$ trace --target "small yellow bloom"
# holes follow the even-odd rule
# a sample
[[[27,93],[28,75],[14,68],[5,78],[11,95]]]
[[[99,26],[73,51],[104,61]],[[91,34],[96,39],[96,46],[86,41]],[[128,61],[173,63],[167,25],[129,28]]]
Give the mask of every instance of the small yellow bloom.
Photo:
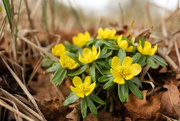
[[[133,46],[129,46],[128,48],[128,42],[126,40],[122,40],[122,35],[120,35],[117,39],[117,41],[119,48],[123,49],[127,52],[132,52]]]
[[[116,83],[120,84],[124,84],[125,82],[125,80],[130,80],[135,76],[139,74],[142,70],[142,67],[138,64],[134,63],[136,64],[132,64],[132,58],[130,57],[125,57],[121,65],[120,63],[120,59],[117,56],[113,57],[111,64],[112,68],[113,69],[110,69],[111,74],[113,75],[114,79],[113,81]]]
[[[154,55],[157,50],[158,46],[157,43],[154,48],[150,47],[152,46],[150,42],[146,41],[145,40],[144,46],[143,48],[141,44],[138,44],[137,48],[140,53],[144,55],[150,55],[148,56]]]
[[[63,53],[60,57],[59,61],[62,67],[65,68],[69,69],[73,69],[77,67],[78,63],[76,63],[73,59],[68,56],[64,54]]]
[[[92,50],[91,50],[88,48],[84,48],[82,52],[82,56],[79,52],[79,58],[78,58],[80,62],[84,63],[85,64],[91,63],[92,61],[97,60],[100,54],[100,47],[98,53],[97,50],[95,46],[93,44]]]
[[[65,53],[69,51],[66,51],[66,49],[64,45],[62,44],[57,44],[59,45],[55,45],[52,49],[52,52],[54,55],[59,57],[60,55]]]
[[[113,39],[116,33],[116,30],[111,30],[107,28],[104,29],[104,30],[101,28],[99,28],[98,31],[98,38],[107,39]]]
[[[70,88],[75,94],[77,96],[81,98],[85,98],[83,97],[90,95],[88,94],[92,94],[91,93],[94,89],[96,85],[96,82],[95,82],[91,84],[91,80],[90,76],[86,76],[84,82],[84,84],[82,81],[80,77],[76,76],[75,76],[72,81],[74,86],[76,87],[70,86]]]
[[[122,35],[120,35],[117,40],[118,45],[120,48],[125,50],[128,46],[128,42],[126,40],[122,40]]]
[[[74,36],[72,39],[72,40],[74,44],[75,45],[81,47],[85,46],[90,39],[90,35],[89,32],[85,32],[83,35],[83,33],[79,33],[78,36]]]

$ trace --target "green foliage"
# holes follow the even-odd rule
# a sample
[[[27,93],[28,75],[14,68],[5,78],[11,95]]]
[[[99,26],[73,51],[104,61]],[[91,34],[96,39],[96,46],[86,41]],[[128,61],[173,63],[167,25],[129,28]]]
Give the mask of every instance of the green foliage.
[[[13,23],[12,13],[9,0],[2,0],[5,8],[6,13],[10,27],[10,28],[12,32],[12,21]]]
[[[75,95],[74,96],[74,92],[71,92],[68,97],[63,103],[63,106],[66,106],[72,103],[73,103],[79,99],[79,97]]]
[[[63,64],[68,65],[67,67],[77,64],[77,66],[72,69],[63,68],[59,62],[55,62],[46,56],[43,61],[42,66],[49,67],[46,71],[46,73],[53,72],[54,74],[50,81],[56,84],[56,85],[60,85],[67,75],[73,82],[75,88],[71,88],[71,92],[67,99],[64,101],[63,105],[65,106],[75,102],[79,99],[82,117],[85,118],[89,109],[92,114],[96,115],[98,114],[98,110],[95,105],[106,105],[106,102],[110,101],[110,103],[117,101],[113,100],[115,96],[118,97],[121,102],[127,102],[131,93],[140,99],[143,99],[143,95],[140,89],[143,89],[143,86],[141,82],[138,78],[139,73],[142,71],[144,66],[149,65],[151,68],[156,69],[158,64],[161,66],[167,66],[167,63],[160,57],[156,55],[152,55],[156,50],[151,48],[151,43],[147,48],[147,43],[144,37],[140,37],[137,44],[135,41],[136,39],[134,36],[130,39],[124,36],[121,38],[117,40],[117,37],[113,36],[114,31],[106,31],[111,33],[109,34],[105,33],[105,34],[101,36],[99,35],[104,33],[98,33],[98,38],[89,40],[83,47],[76,46],[67,41],[64,43],[66,48],[66,53],[61,53],[67,55],[72,59],[70,63],[67,59],[63,60]],[[82,36],[79,36],[79,41],[85,42],[84,41],[85,36],[81,33]],[[106,99],[102,100],[99,95],[106,92],[108,94],[103,97]],[[139,50],[138,45],[140,44],[144,49]],[[122,49],[121,49],[119,44],[122,44]],[[60,60],[64,56],[60,55]],[[151,51],[149,54],[147,50]],[[129,50],[130,46],[132,50]],[[88,61],[92,59],[94,61]],[[93,47],[95,49],[90,49]],[[83,56],[78,56],[81,54]],[[105,39],[102,38],[105,37]]]

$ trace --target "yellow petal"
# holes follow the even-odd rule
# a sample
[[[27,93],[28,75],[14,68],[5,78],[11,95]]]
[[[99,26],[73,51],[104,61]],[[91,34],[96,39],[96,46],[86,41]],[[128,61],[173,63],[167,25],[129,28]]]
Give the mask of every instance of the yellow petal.
[[[132,58],[130,57],[125,57],[122,63],[122,66],[128,68],[131,66],[132,62]]]
[[[125,40],[120,40],[122,41],[118,40],[118,46],[122,49],[126,49],[128,46],[128,42]]]
[[[151,48],[151,53],[150,51],[149,55],[154,55],[157,50],[158,46],[156,43],[156,45],[152,50]]]
[[[72,81],[74,86],[77,87],[79,87],[82,83],[82,81],[80,77],[76,76],[75,76]]]
[[[72,86],[70,86],[71,91],[75,93],[80,93],[81,91],[81,90]]]
[[[96,55],[97,54],[97,50],[95,46],[93,44],[92,51],[93,55]]]
[[[81,98],[84,98],[85,94],[84,96],[84,93],[75,93],[75,95]]]
[[[84,79],[84,84],[87,86],[89,86],[91,82],[91,80],[90,76],[86,76],[85,81]]]
[[[89,63],[88,59],[83,57],[80,53],[78,59],[81,63],[87,64],[88,63]]]
[[[126,76],[125,78],[126,80],[130,80],[135,76],[131,74],[127,75]]]
[[[113,58],[111,64],[111,65],[114,70],[117,70],[120,65],[120,59],[116,56],[114,57]]]
[[[110,71],[114,78],[121,77],[121,74],[120,76],[119,72],[115,71],[112,69],[110,69]]]
[[[103,30],[104,29],[100,28],[98,30],[98,34],[101,38],[102,33],[103,35]]]
[[[129,69],[129,73],[135,76],[139,74],[142,70],[142,67],[138,64],[132,64]]]
[[[88,53],[91,53],[91,50],[88,48],[84,48],[82,52],[82,54],[85,58],[86,57],[90,54]]]
[[[141,54],[143,53],[143,49],[141,45],[142,44],[138,44],[137,49]]]
[[[87,39],[90,39],[90,35],[89,32],[85,32],[85,35]]]
[[[93,83],[88,87],[90,88],[88,92],[85,92],[86,97],[87,96],[92,93],[92,92],[94,89],[96,85],[95,81],[94,83]]]
[[[124,50],[127,52],[132,52],[133,48],[133,46],[130,46]]]
[[[120,35],[117,40],[117,41],[121,41],[122,39],[122,35]]]
[[[120,84],[124,84],[125,82],[124,78],[114,78],[113,82],[114,81],[116,83]]]

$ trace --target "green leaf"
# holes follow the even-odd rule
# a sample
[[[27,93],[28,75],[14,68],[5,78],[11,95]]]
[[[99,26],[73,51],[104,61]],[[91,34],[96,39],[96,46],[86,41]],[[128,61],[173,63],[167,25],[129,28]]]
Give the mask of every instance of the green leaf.
[[[151,57],[147,57],[147,63],[150,67],[154,69],[158,67],[157,66]]]
[[[79,99],[80,98],[73,93],[75,92],[71,92],[68,97],[63,103],[63,106],[66,106],[73,103]]]
[[[156,55],[152,55],[151,58],[160,65],[163,66],[167,66],[168,65],[163,58],[160,57]]]
[[[103,89],[106,89],[113,85],[114,82],[111,80],[110,80],[103,85]]]
[[[86,45],[86,47],[91,46],[89,45],[94,45],[98,40],[99,39],[95,39],[88,41],[88,43]]]
[[[118,86],[118,96],[121,101],[121,102],[125,102],[128,101],[129,92],[128,88],[127,83],[120,85],[119,83]]]
[[[97,60],[96,63],[108,69],[110,69],[111,68],[108,62],[103,60]]]
[[[107,58],[112,55],[113,51],[114,50],[110,50],[108,53],[108,49],[109,49],[106,45],[101,51],[101,55],[100,53],[99,59],[102,58]]]
[[[95,105],[91,99],[87,96],[86,98],[85,96],[85,98],[87,102],[87,104],[92,114],[96,116],[98,114],[97,109]]]
[[[51,82],[55,83],[55,85],[60,85],[64,79],[66,75],[67,71],[67,69],[61,68],[59,68],[54,74],[50,81]]]
[[[131,81],[141,87],[142,90],[143,88],[141,81],[136,77],[133,78],[129,81]]]
[[[94,64],[96,69],[103,75],[105,74],[101,71],[103,69],[100,69],[98,65],[95,63]]]
[[[78,70],[72,73],[68,74],[68,76],[75,76],[80,74],[84,72],[88,67],[88,65],[86,64],[83,66]]]
[[[137,98],[142,99],[143,99],[143,94],[142,93],[132,81],[127,81],[128,85],[128,86],[131,91]]]
[[[85,118],[87,115],[87,103],[85,99],[86,98],[81,98],[80,104],[82,117]]]
[[[132,57],[133,62],[131,63],[137,63],[140,59],[142,55],[140,53],[136,53],[136,54],[132,56]]]
[[[140,61],[139,59],[138,64],[140,64],[142,66],[146,65],[146,62],[147,56],[141,56]]]
[[[109,78],[113,78],[112,75],[104,75],[99,78],[98,79],[99,82],[105,82],[109,80],[111,79]]]
[[[45,56],[42,61],[41,66],[44,67],[49,67],[56,61],[54,61],[50,58],[47,56]]]
[[[6,13],[10,27],[10,28],[12,32],[12,13],[9,0],[2,0],[5,8]]]
[[[59,62],[55,62],[51,67],[46,70],[46,74],[47,73],[53,72],[61,68],[62,69],[63,69],[60,64]]]
[[[119,55],[117,55],[120,60],[121,64],[123,60],[126,56],[126,54],[125,50],[121,49],[119,49],[118,54]]]
[[[92,63],[89,70],[90,72],[90,76],[93,82],[97,81],[96,80],[96,74],[95,65],[96,64]]]
[[[117,45],[110,43],[106,41],[102,40],[101,42],[108,46],[108,48],[114,50],[118,50],[119,48]]]
[[[107,104],[106,103],[96,95],[92,93],[92,94],[89,95],[90,98],[97,103],[103,105]]]

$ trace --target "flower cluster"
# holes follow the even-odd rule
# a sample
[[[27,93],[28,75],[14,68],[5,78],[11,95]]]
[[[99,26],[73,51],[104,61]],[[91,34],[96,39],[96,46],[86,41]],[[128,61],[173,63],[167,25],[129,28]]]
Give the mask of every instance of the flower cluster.
[[[139,87],[143,88],[141,82],[138,78],[138,76],[141,72],[144,66],[148,65],[152,68],[157,68],[157,65],[166,66],[167,64],[163,59],[155,54],[158,48],[157,43],[154,47],[149,41],[147,41],[142,37],[138,40],[135,39],[135,37],[130,38],[123,35],[118,35],[115,30],[99,28],[97,34],[98,34],[96,38],[90,38],[90,32],[80,33],[72,38],[73,45],[67,41],[63,44],[56,45],[52,48],[52,52],[55,56],[59,57],[59,62],[54,62],[49,69],[45,72],[55,72],[50,81],[57,85],[61,84],[67,75],[71,80],[73,85],[69,87],[71,91],[67,99],[64,101],[63,105],[68,105],[80,99],[80,103],[81,111],[83,118],[87,116],[87,107],[95,115],[97,115],[97,109],[93,101],[104,106],[111,96],[117,94],[121,102],[127,102],[129,93],[133,93],[137,98],[143,99],[143,96],[139,88]],[[99,97],[100,94],[106,95],[101,99]],[[107,93],[105,93],[101,90],[106,90]],[[113,95],[108,95],[106,94],[110,93]],[[116,92],[118,93],[112,93],[112,91]]]

